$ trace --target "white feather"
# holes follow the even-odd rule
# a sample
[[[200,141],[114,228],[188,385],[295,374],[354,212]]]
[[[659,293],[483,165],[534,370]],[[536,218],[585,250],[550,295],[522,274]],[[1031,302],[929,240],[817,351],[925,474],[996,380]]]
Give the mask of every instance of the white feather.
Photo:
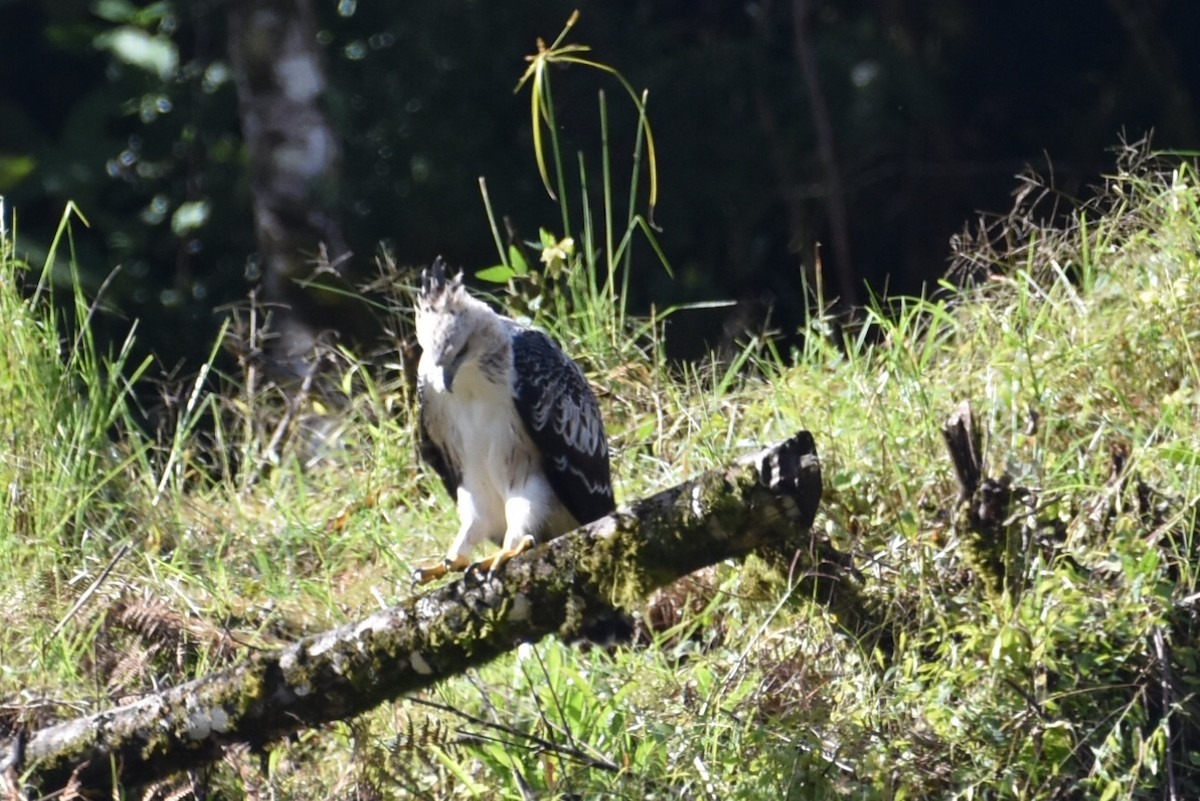
[[[417,336],[423,350],[418,368],[424,424],[431,439],[461,478],[455,494],[460,522],[459,531],[446,556],[452,561],[468,556],[483,541],[490,540],[512,549],[527,535],[540,541],[572,529],[578,524],[557,497],[543,471],[540,452],[527,431],[514,404],[510,336],[512,323],[458,289],[449,291],[440,304],[418,304]],[[501,375],[493,375],[481,365],[495,361],[506,367]],[[447,388],[447,368],[451,369],[452,380]],[[464,347],[468,356],[458,358]]]

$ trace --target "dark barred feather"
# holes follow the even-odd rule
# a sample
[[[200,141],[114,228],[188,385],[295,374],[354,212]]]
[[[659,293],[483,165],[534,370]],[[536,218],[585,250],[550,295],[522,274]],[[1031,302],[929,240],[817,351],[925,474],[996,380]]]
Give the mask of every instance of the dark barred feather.
[[[538,330],[516,329],[512,337],[512,354],[515,371],[513,392],[518,412],[543,457],[543,467],[551,486],[568,511],[583,525],[611,513],[615,508],[606,435],[598,403],[582,371],[551,338]]]

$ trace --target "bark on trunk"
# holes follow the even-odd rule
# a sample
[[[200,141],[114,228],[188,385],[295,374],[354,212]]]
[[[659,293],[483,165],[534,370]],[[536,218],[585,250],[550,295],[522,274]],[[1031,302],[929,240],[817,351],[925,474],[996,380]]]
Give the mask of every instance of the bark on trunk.
[[[235,72],[242,126],[248,154],[259,253],[262,264],[263,300],[274,308],[272,328],[279,335],[276,356],[295,365],[309,356],[321,331],[328,329],[358,337],[369,336],[369,317],[345,308],[350,285],[342,280],[348,251],[335,208],[340,164],[339,140],[321,105],[326,79],[310,0],[254,0],[230,6],[228,50]]]
[[[736,463],[655,495],[544,545],[507,564],[497,577],[479,582],[458,581],[357,622],[302,640],[280,651],[259,653],[235,668],[179,686],[122,707],[48,727],[0,745],[0,771],[43,796],[69,786],[87,794],[109,795],[114,781],[125,789],[218,759],[224,747],[237,742],[260,748],[301,729],[352,716],[495,658],[519,644],[556,633],[570,636],[617,605],[629,608],[651,591],[706,565],[758,551],[770,554],[831,552],[809,533],[821,494],[820,466],[811,434],[804,432]],[[821,603],[845,603],[836,591],[813,595]],[[837,562],[823,558],[823,571],[838,571]]]

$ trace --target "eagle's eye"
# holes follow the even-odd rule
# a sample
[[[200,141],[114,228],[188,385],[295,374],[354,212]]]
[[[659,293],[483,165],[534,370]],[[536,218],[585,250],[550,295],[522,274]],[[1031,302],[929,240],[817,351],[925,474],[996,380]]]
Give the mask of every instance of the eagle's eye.
[[[459,367],[463,363],[467,356],[470,348],[470,342],[465,342],[453,357],[451,363],[455,368]]]

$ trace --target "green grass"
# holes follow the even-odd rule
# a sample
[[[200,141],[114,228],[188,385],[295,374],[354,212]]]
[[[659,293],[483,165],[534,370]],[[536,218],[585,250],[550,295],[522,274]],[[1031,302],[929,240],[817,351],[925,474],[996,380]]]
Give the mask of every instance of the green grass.
[[[653,324],[627,314],[622,287],[657,260],[652,241],[614,259],[587,231],[631,245],[642,227],[632,206],[619,218],[604,192],[565,274],[546,284],[514,282],[504,298],[552,330],[589,368],[610,426],[619,501],[644,496],[805,427],[817,437],[826,489],[816,528],[852,556],[896,646],[889,655],[849,638],[823,608],[756,561],[721,565],[662,595],[646,611],[672,627],[650,644],[607,652],[543,641],[428,692],[274,747],[262,773],[257,756],[236,751],[200,779],[221,795],[290,798],[521,798],[524,785],[541,798],[1154,798],[1200,794],[1196,604],[1200,436],[1200,186],[1191,162],[1131,152],[1093,200],[1046,224],[1029,205],[961,244],[955,260],[986,279],[924,298],[890,298],[845,332],[814,314],[801,347],[783,359],[769,342],[751,341],[732,365],[668,367]],[[212,391],[209,383],[186,384],[175,393],[173,429],[154,439],[134,427],[128,375],[143,381],[148,366],[127,364],[127,349],[101,354],[86,329],[64,341],[56,309],[26,288],[51,271],[21,263],[14,233],[0,239],[0,571],[0,727],[44,725],[229,666],[249,653],[359,617],[408,595],[411,567],[442,550],[455,527],[453,507],[433,475],[417,462],[402,370],[375,372],[341,353],[344,404],[330,404],[313,392],[298,406],[249,368]],[[941,437],[942,422],[965,399],[983,423],[989,473],[1009,475],[1022,493],[1009,523],[1011,575],[1004,593],[987,589],[953,527],[958,488]],[[575,220],[588,219],[586,190],[577,188]],[[66,217],[61,240],[91,235]],[[75,318],[87,319],[91,305],[79,292]],[[565,204],[568,183],[560,166],[555,183]]]

